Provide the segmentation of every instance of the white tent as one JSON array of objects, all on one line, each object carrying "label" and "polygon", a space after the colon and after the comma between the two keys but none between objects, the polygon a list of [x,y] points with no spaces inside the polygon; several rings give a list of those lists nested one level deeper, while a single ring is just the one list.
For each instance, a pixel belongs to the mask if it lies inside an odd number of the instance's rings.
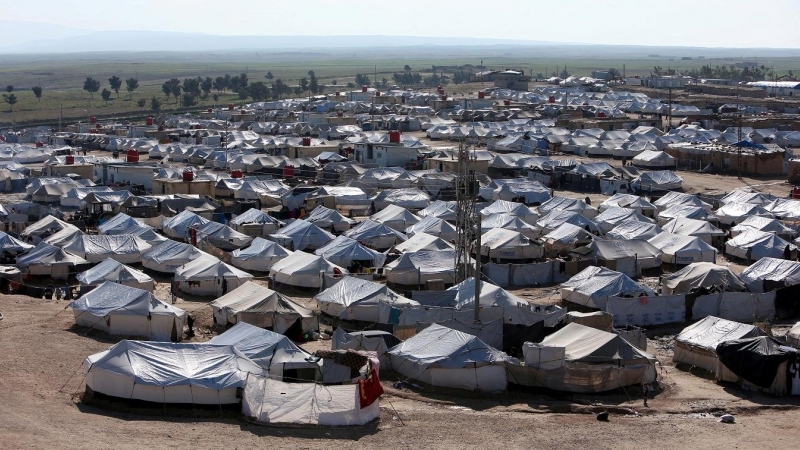
[{"label": "white tent", "polygon": [[111,258],[122,263],[136,263],[141,261],[141,255],[152,247],[143,240],[133,235],[82,235],[77,237],[72,241],[64,245],[63,249],[70,253],[81,257],[90,262],[95,263]]},{"label": "white tent", "polygon": [[691,236],[701,238],[706,244],[712,244],[714,239],[718,237],[724,236],[724,232],[710,223],[704,220],[698,220],[682,217],[676,217],[662,227],[664,232],[686,236]]},{"label": "white tent", "polygon": [[480,223],[481,227],[481,233],[485,233],[493,229],[498,228],[519,232],[530,239],[536,239],[541,236],[542,231],[537,226],[527,223],[517,216],[507,213],[494,213],[482,219]]},{"label": "white tent", "polygon": [[321,256],[332,263],[342,267],[350,268],[354,263],[358,263],[361,267],[370,268],[378,268],[383,266],[386,260],[386,255],[377,251],[366,247],[357,241],[343,235],[338,237],[320,249],[315,250],[314,254]]},{"label": "white tent", "polygon": [[592,219],[597,216],[599,210],[587,204],[584,200],[557,196],[546,201],[537,208],[538,213],[543,216],[555,211],[562,211],[577,212],[588,219]]},{"label": "white tent", "polygon": [[234,250],[232,253],[231,264],[241,269],[248,271],[268,272],[273,264],[290,255],[292,252],[282,247],[278,243],[258,237],[256,237],[247,248]]},{"label": "white tent", "polygon": [[107,281],[114,282],[123,285],[152,292],[155,287],[155,282],[149,275],[125,265],[111,258],[107,258],[95,267],[77,274],[76,278],[83,286],[96,286]]},{"label": "white tent", "polygon": [[644,172],[631,183],[631,186],[635,189],[644,192],[680,189],[683,184],[683,179],[672,171],[670,170],[662,170],[658,171]]},{"label": "white tent", "polygon": [[254,226],[259,227],[260,231],[257,235],[264,236],[276,232],[280,227],[284,225],[281,221],[256,208],[252,208],[235,217],[229,221],[229,225],[234,229],[240,232],[244,232]]},{"label": "white tent", "polygon": [[33,275],[40,275],[49,276],[58,279],[67,279],[69,274],[77,271],[77,267],[90,264],[89,262],[78,256],[66,252],[59,248],[42,241],[37,246],[26,253],[17,257],[16,261],[17,265],[23,273]]},{"label": "white tent", "polygon": [[518,384],[537,387],[544,387],[558,391],[589,393],[602,392],[617,389],[622,386],[640,386],[644,383],[653,383],[657,377],[654,356],[640,350],[619,335],[575,323],[570,323],[558,331],[548,336],[540,343],[526,343],[523,349],[525,366],[509,365],[509,380]]},{"label": "white tent", "polygon": [[618,207],[609,207],[596,217],[594,218],[594,222],[596,222],[604,232],[609,232],[619,224],[628,221],[632,220],[647,223],[654,223],[655,221],[642,215],[642,214],[633,209]]},{"label": "white tent", "polygon": [[225,225],[215,222],[209,222],[197,227],[197,238],[198,242],[205,241],[216,247],[226,251],[236,250],[246,246],[254,239]]},{"label": "white tent", "polygon": [[606,266],[611,263],[610,267],[617,271],[636,277],[642,270],[660,267],[662,263],[662,252],[644,239],[632,239],[630,240],[595,240],[585,247],[576,249],[573,255],[578,256],[582,259],[595,259],[606,262]]},{"label": "white tent", "polygon": [[742,203],[748,203],[762,206],[771,202],[771,201],[759,193],[742,189],[736,189],[731,192],[718,201],[722,205],[733,202]]},{"label": "white tent", "polygon": [[320,288],[322,284],[321,273],[330,276],[340,275],[348,273],[347,270],[332,263],[319,256],[301,252],[295,252],[273,265],[270,270],[270,275],[275,281],[275,282],[297,287],[310,288]]},{"label": "white tent", "polygon": [[142,254],[141,258],[142,264],[145,268],[164,273],[172,273],[185,264],[199,259],[218,260],[213,256],[206,253],[189,244],[168,240],[154,247]]},{"label": "white tent", "polygon": [[163,302],[156,298],[151,292],[107,281],[69,304],[73,311],[77,325],[105,332],[112,335],[138,336],[152,340],[177,342],[181,340],[186,316],[185,311]]},{"label": "white tent", "polygon": [[544,233],[548,233],[554,230],[563,224],[571,224],[586,229],[587,231],[599,234],[603,230],[594,221],[585,217],[579,213],[572,211],[565,211],[555,210],[540,218],[536,225],[542,229]]},{"label": "white tent", "polygon": [[709,212],[711,212],[712,208],[709,204],[702,201],[696,195],[678,192],[669,192],[652,203],[661,210],[674,206],[690,206],[701,207],[705,209]]},{"label": "white tent", "polygon": [[216,259],[206,259],[202,258],[187,263],[175,270],[174,280],[180,283],[179,288],[182,292],[202,296],[220,296],[230,292],[246,282],[253,279],[252,275]]},{"label": "white tent", "polygon": [[[763,293],[778,287],[790,286],[800,284],[800,262],[791,261],[768,257],[764,257],[755,262],[748,267],[740,274],[740,278],[746,285],[749,291],[757,293]],[[765,285],[769,286],[765,289]]]},{"label": "white tent", "polygon": [[601,213],[602,212],[610,208],[617,207],[631,209],[636,211],[648,217],[654,217],[657,211],[657,207],[644,198],[636,195],[619,193],[607,199],[597,207]]},{"label": "white tent", "polygon": [[32,238],[34,243],[38,243],[48,237],[62,230],[67,229],[78,230],[78,228],[72,225],[54,217],[49,215],[26,227],[20,235],[24,239]]},{"label": "white tent", "polygon": [[496,200],[489,205],[480,210],[483,219],[495,213],[502,214],[510,214],[518,217],[522,220],[530,224],[534,224],[539,219],[540,215],[532,209],[524,204],[502,200]]},{"label": "white tent", "polygon": [[754,230],[773,233],[785,240],[790,241],[799,233],[796,228],[776,219],[757,216],[751,216],[730,229],[733,237],[747,230]]},{"label": "white tent", "polygon": [[608,297],[615,296],[630,296],[635,297],[656,295],[649,287],[636,282],[624,274],[602,267],[590,266],[560,285],[561,299],[567,301],[594,309],[605,310]]},{"label": "white tent", "polygon": [[389,351],[393,369],[403,375],[436,386],[473,390],[479,389],[488,392],[505,390],[507,386],[505,365],[510,359],[506,354],[489,346],[474,336],[442,326],[434,324],[427,328]]},{"label": "white tent", "polygon": [[663,291],[665,295],[689,293],[694,288],[709,288],[713,286],[721,287],[725,291],[745,291],[746,287],[742,281],[728,268],[711,263],[702,262],[691,264],[678,271],[667,276],[662,279]]},{"label": "white tent", "polygon": [[423,232],[440,238],[448,242],[456,240],[458,233],[455,227],[451,224],[443,219],[430,215],[425,217],[417,223],[408,227],[405,232],[409,237],[413,237],[416,234]]},{"label": "white tent", "polygon": [[730,255],[750,261],[754,261],[765,257],[780,258],[784,257],[785,250],[788,248],[791,255],[796,255],[797,247],[772,233],[754,230],[747,230],[728,240],[725,245],[726,254]]},{"label": "white tent", "polygon": [[642,239],[647,240],[661,233],[662,229],[658,225],[651,223],[641,222],[634,220],[627,220],[622,222],[621,222],[606,234],[606,238],[619,240]]},{"label": "white tent", "polygon": [[427,207],[419,211],[418,215],[421,217],[432,217],[452,221],[456,220],[457,214],[457,205],[455,201],[448,201],[436,200]]},{"label": "white tent", "polygon": [[[441,279],[445,285],[453,285],[455,281],[454,263],[455,259],[455,250],[445,250],[443,251],[421,251],[404,253],[400,258],[386,265],[384,272],[389,283],[410,286],[423,286],[430,280]],[[472,259],[468,258],[470,265]]]},{"label": "white tent", "polygon": [[674,205],[660,211],[657,216],[659,225],[663,226],[675,219],[689,219],[707,221],[717,221],[717,218],[712,215],[707,209],[698,206],[678,205]]},{"label": "white tent", "polygon": [[34,245],[23,242],[11,236],[4,232],[0,232],[0,253],[4,256],[14,256],[18,254],[23,253],[34,248]]},{"label": "white tent", "polygon": [[143,229],[151,229],[151,227],[123,213],[119,213],[97,227],[100,234],[111,235],[128,234],[132,234]]},{"label": "white tent", "polygon": [[429,195],[417,188],[407,188],[403,189],[384,190],[372,199],[377,210],[382,210],[392,204],[405,208],[415,210],[420,210],[426,208],[430,203],[431,199]]},{"label": "white tent", "polygon": [[415,224],[420,221],[420,217],[416,216],[405,208],[392,204],[369,217],[371,221],[383,224],[389,227],[402,232],[408,227]]},{"label": "white tent", "polygon": [[481,241],[480,254],[491,259],[500,260],[528,260],[541,258],[544,254],[543,248],[540,244],[519,232],[500,228],[494,228],[482,234]]},{"label": "white tent", "polygon": [[172,239],[187,240],[188,236],[188,231],[192,228],[198,228],[210,221],[188,210],[184,210],[175,216],[165,221],[162,226],[162,231]]},{"label": "white tent", "polygon": [[312,311],[294,302],[281,294],[251,281],[248,281],[209,304],[213,310],[214,323],[219,325],[234,324],[242,322],[262,328],[268,328],[280,334],[286,334],[299,319],[301,325],[297,330],[298,335],[320,330],[317,319]]},{"label": "white tent", "polygon": [[43,241],[55,246],[62,248],[67,244],[72,242],[85,234],[80,229],[73,227],[69,227],[55,233],[45,238]]},{"label": "white tent", "polygon": [[787,332],[785,338],[788,343],[792,346],[796,348],[800,348],[800,322],[798,322]]},{"label": "white tent", "polygon": [[396,293],[384,285],[370,281],[352,277],[344,277],[337,283],[318,294],[314,298],[321,312],[339,319],[361,321],[375,323],[388,323],[390,308],[403,308],[421,306],[418,302],[406,298]]},{"label": "white tent", "polygon": [[434,236],[424,233],[417,233],[406,241],[396,245],[389,251],[392,253],[399,254],[424,250],[429,250],[433,251],[440,250],[452,250],[454,245],[436,236]]},{"label": "white tent", "polygon": [[352,219],[346,217],[337,211],[321,205],[313,209],[305,219],[306,221],[310,222],[323,229],[335,232],[343,232],[349,230],[356,222]]},{"label": "white tent", "polygon": [[703,319],[683,329],[681,333],[676,337],[673,359],[674,363],[683,363],[704,369],[715,374],[718,367],[718,357],[716,351],[717,345],[722,342],[739,339],[764,335],[758,327],[731,321],[712,316],[708,316]]},{"label": "white tent", "polygon": [[374,330],[360,331],[348,333],[341,328],[336,328],[331,339],[331,348],[334,350],[348,350],[346,349],[365,351],[369,351],[377,353],[381,369],[387,368],[391,368],[391,360],[388,354],[388,350],[402,341],[389,332],[378,330]]},{"label": "white tent", "polygon": [[650,169],[669,168],[674,168],[676,165],[676,159],[663,151],[653,150],[645,150],[632,158],[631,162],[633,166],[641,167]]},{"label": "white tent", "polygon": [[265,371],[231,346],[199,344],[180,344],[157,342],[147,342],[123,340],[108,350],[89,356],[84,363],[87,369],[86,386],[92,392],[128,400],[140,400],[159,404],[191,404],[222,405],[239,403],[238,390],[244,387],[248,373],[264,376]]},{"label": "white tent", "polygon": [[722,224],[733,225],[738,224],[752,216],[772,217],[772,214],[760,206],[752,203],[730,202],[725,204],[715,211],[715,215]]},{"label": "white tent", "polygon": [[674,234],[667,232],[663,232],[647,241],[663,252],[662,259],[664,263],[684,264],[688,264],[696,262],[715,262],[716,258],[717,250],[709,244],[705,243],[701,238]]},{"label": "white tent", "polygon": [[587,244],[593,240],[594,236],[581,227],[567,223],[563,223],[554,230],[543,236],[544,246],[547,251],[551,253],[566,255],[569,251],[578,246]]},{"label": "white tent", "polygon": [[269,236],[269,240],[273,241],[288,249],[295,251],[308,249],[313,250],[322,247],[335,238],[332,234],[305,220],[295,220],[278,232]]},{"label": "white tent", "polygon": [[495,200],[516,201],[523,203],[527,205],[531,205],[536,203],[541,204],[550,199],[550,190],[545,187],[540,183],[536,181],[520,180],[508,180],[502,184],[491,193],[491,199]]},{"label": "white tent", "polygon": [[344,235],[374,249],[385,250],[408,239],[403,233],[402,233],[385,225],[366,219],[355,227],[344,233]]},{"label": "white tent", "polygon": [[[498,286],[488,282],[480,281],[480,293],[479,300],[481,308],[496,307],[524,307],[529,305],[528,302]],[[475,287],[475,280],[473,276],[458,284],[447,289],[447,291],[455,292],[455,296],[452,301],[448,298],[445,303],[439,302],[436,306],[456,308],[457,309],[474,309]],[[442,299],[446,299],[443,295]]]}]

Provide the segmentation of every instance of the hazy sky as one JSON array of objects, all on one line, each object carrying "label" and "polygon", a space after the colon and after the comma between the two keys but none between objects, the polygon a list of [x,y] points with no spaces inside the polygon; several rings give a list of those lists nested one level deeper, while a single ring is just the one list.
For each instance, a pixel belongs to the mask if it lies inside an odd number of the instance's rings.
[{"label": "hazy sky", "polygon": [[108,2],[93,0],[44,0],[22,1],[0,0],[2,19],[59,24],[89,30],[154,30],[236,35],[392,35],[469,37],[611,44],[718,47],[755,47],[800,48],[799,0],[771,0],[760,2],[737,0],[670,0],[659,2],[640,0],[513,0],[491,1],[404,0],[393,2],[374,0],[236,0],[210,1],[184,0],[116,0]]}]

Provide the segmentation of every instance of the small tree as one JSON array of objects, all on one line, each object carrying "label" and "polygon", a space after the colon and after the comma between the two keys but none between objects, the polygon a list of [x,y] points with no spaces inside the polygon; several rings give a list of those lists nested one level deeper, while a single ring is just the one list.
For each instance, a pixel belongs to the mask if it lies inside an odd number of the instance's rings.
[{"label": "small tree", "polygon": [[213,81],[213,89],[217,90],[217,92],[221,92],[225,90],[226,86],[226,80],[224,77],[220,76]]},{"label": "small tree", "polygon": [[122,79],[117,76],[113,76],[108,79],[111,89],[117,94],[117,98],[119,98],[119,91],[122,85]]},{"label": "small tree", "polygon": [[17,98],[14,94],[3,94],[3,98],[6,103],[9,104],[9,111],[12,112],[13,110],[13,105],[17,103],[18,99]]},{"label": "small tree", "polygon": [[170,88],[170,92],[175,98],[177,104],[180,98],[181,97],[182,87],[179,79],[173,78],[168,81]]},{"label": "small tree", "polygon": [[161,111],[162,102],[161,100],[154,96],[153,96],[150,101],[151,110],[157,112]]},{"label": "small tree", "polygon": [[38,101],[40,101],[42,96],[43,88],[40,86],[35,86],[30,89],[33,91],[33,92]]},{"label": "small tree", "polygon": [[267,99],[269,95],[269,87],[263,82],[258,81],[250,84],[249,89],[249,93],[253,100],[257,102],[263,101]]},{"label": "small tree", "polygon": [[331,85],[336,86],[338,84],[338,80],[337,79],[333,79],[332,81],[331,79]]},{"label": "small tree", "polygon": [[304,92],[309,90],[309,84],[308,79],[307,79],[304,77],[299,80],[299,87],[301,92]]},{"label": "small tree", "polygon": [[162,84],[162,92],[164,93],[168,101],[172,93],[171,85],[169,81],[167,81]]},{"label": "small tree", "polygon": [[13,85],[8,85],[6,86],[6,90],[10,95],[14,90],[14,89]]},{"label": "small tree", "polygon": [[363,86],[372,84],[371,83],[371,81],[368,75],[364,74],[357,74],[355,78],[355,84]]},{"label": "small tree", "polygon": [[200,83],[197,79],[188,78],[184,79],[182,88],[184,93],[194,96],[199,96],[201,92]]},{"label": "small tree", "polygon": [[126,89],[129,94],[129,98],[132,99],[132,93],[139,87],[138,80],[135,78],[130,78],[125,80],[126,85]]},{"label": "small tree", "polygon": [[147,100],[143,98],[141,98],[137,100],[137,106],[141,108],[145,107],[147,102]]},{"label": "small tree", "polygon": [[207,98],[214,86],[214,80],[210,77],[205,77],[200,84],[200,87],[204,94],[206,98]]},{"label": "small tree", "polygon": [[105,102],[107,106],[109,101],[111,97],[112,91],[109,90],[104,88],[101,93],[101,97]]},{"label": "small tree", "polygon": [[197,103],[197,97],[194,95],[190,93],[184,93],[182,100],[183,104],[183,106],[188,108],[196,105]]},{"label": "small tree", "polygon": [[274,79],[274,76],[271,71],[268,71],[266,75],[265,76],[266,79],[270,80]]},{"label": "small tree", "polygon": [[408,65],[404,65],[404,71],[409,72],[413,69]]},{"label": "small tree", "polygon": [[216,104],[219,100],[219,95],[217,94],[213,94],[213,99]]},{"label": "small tree", "polygon": [[90,93],[90,94],[93,99],[93,94],[99,90],[101,85],[100,81],[96,80],[91,77],[87,77],[83,85],[83,89]]}]

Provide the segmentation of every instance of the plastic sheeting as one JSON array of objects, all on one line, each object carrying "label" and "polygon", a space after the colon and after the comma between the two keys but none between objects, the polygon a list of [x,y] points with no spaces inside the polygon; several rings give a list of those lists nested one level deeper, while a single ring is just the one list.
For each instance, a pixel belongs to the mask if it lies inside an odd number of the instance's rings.
[{"label": "plastic sheeting", "polygon": [[754,230],[747,230],[728,240],[725,245],[727,254],[749,260],[757,260],[765,257],[778,258],[782,258],[787,246],[793,254],[797,251],[797,247],[772,233]]},{"label": "plastic sheeting", "polygon": [[269,236],[269,239],[291,250],[295,251],[308,249],[313,250],[321,247],[334,239],[332,234],[305,220],[296,220],[280,230],[276,233]]},{"label": "plastic sheeting", "polygon": [[640,326],[652,326],[673,323],[686,322],[685,295],[664,295],[639,298],[619,297],[613,296],[609,297],[606,306],[606,311],[612,314],[615,327],[623,327],[627,325]]},{"label": "plastic sheeting", "polygon": [[96,263],[102,261],[107,258],[111,258],[123,263],[136,263],[141,261],[141,255],[151,248],[150,244],[135,236],[131,235],[83,235],[78,237],[63,247],[65,251],[85,258],[87,261]]},{"label": "plastic sheeting", "polygon": [[530,224],[534,224],[540,215],[529,207],[521,203],[502,200],[496,200],[488,206],[484,207],[480,212],[483,218],[484,218],[496,213],[503,214],[510,214],[518,217],[522,220]]},{"label": "plastic sheeting", "polygon": [[218,405],[239,403],[235,390],[244,386],[248,374],[265,375],[263,370],[232,347],[202,344],[182,344],[147,342],[124,340],[107,350],[88,357],[84,363],[87,368],[86,385],[94,391],[114,397],[147,401],[162,404],[168,403],[183,404],[201,404]]},{"label": "plastic sheeting", "polygon": [[305,220],[314,224],[319,227],[327,230],[331,230],[335,232],[343,232],[349,230],[356,222],[352,219],[346,217],[337,211],[320,205],[314,208],[305,219]]},{"label": "plastic sheeting", "polygon": [[541,263],[519,264],[500,264],[492,263],[482,264],[482,272],[486,276],[494,283],[502,287],[507,287],[511,286],[520,287],[536,286],[549,284],[557,282],[555,275],[558,271],[559,262],[554,260]]},{"label": "plastic sheeting", "polygon": [[322,257],[334,264],[344,267],[350,267],[356,261],[362,264],[368,264],[364,267],[379,268],[383,266],[386,260],[386,255],[375,250],[365,247],[355,240],[343,235],[338,237],[323,247],[315,250],[314,254]]},{"label": "plastic sheeting", "polygon": [[323,257],[301,252],[295,252],[274,264],[270,270],[270,275],[276,282],[298,287],[317,288],[321,286],[320,272],[330,275],[339,274],[348,274],[347,270],[325,260]]},{"label": "plastic sheeting", "polygon": [[155,282],[149,275],[125,265],[111,258],[108,258],[96,266],[84,272],[79,273],[76,278],[82,285],[91,286],[95,286],[101,284],[106,281],[114,282],[119,284],[149,291],[153,291],[155,287]]},{"label": "plastic sheeting", "polygon": [[389,323],[388,310],[385,317],[382,313],[381,304],[387,305],[394,309],[421,306],[418,302],[401,296],[384,285],[352,277],[344,277],[339,282],[313,297],[323,313],[342,319],[385,323]]},{"label": "plastic sheeting", "polygon": [[662,284],[665,294],[681,294],[690,292],[692,289],[701,287],[708,288],[712,286],[722,287],[724,291],[743,291],[747,289],[741,281],[729,268],[710,263],[693,263],[676,272],[667,276],[662,279]]},{"label": "plastic sheeting", "polygon": [[481,246],[480,251],[482,255],[494,259],[517,260],[541,258],[544,254],[542,246],[521,233],[511,230],[496,228],[488,231],[481,236]]},{"label": "plastic sheeting", "polygon": [[642,239],[647,240],[654,237],[662,232],[662,228],[655,224],[647,222],[642,222],[634,220],[626,220],[619,223],[611,230],[605,236],[610,239],[626,240],[637,239]]},{"label": "plastic sheeting", "polygon": [[209,340],[206,345],[223,346],[231,346],[240,352],[254,363],[266,370],[271,378],[281,380],[286,369],[293,369],[310,368],[319,374],[321,369],[319,363],[307,361],[310,354],[300,348],[284,335],[245,323],[238,323],[223,333]]},{"label": "plastic sheeting", "polygon": [[430,251],[447,250],[451,250],[455,247],[450,243],[436,236],[433,236],[426,233],[417,233],[406,241],[395,246],[391,251],[394,253],[403,253],[421,251],[426,250]]},{"label": "plastic sheeting", "polygon": [[674,234],[666,232],[663,232],[647,241],[654,246],[660,249],[663,253],[662,259],[664,263],[689,264],[696,262],[715,262],[717,253],[716,249],[699,238]]},{"label": "plastic sheeting", "polygon": [[[539,306],[531,305],[528,307],[502,306],[482,308],[480,312],[481,321],[491,321],[500,319],[507,324],[518,324],[530,326],[542,321],[545,327],[555,327],[562,319],[568,310],[555,306]],[[410,326],[419,323],[434,323],[453,319],[466,322],[474,319],[474,310],[470,309],[458,310],[453,308],[431,307],[413,307],[403,309],[398,318],[396,325],[403,326]]]},{"label": "plastic sheeting", "polygon": [[791,286],[796,284],[800,284],[800,262],[791,261],[769,257],[765,257],[760,259],[748,267],[740,274],[740,278],[746,285],[749,291],[759,293],[764,291],[764,282],[774,282],[786,286]]},{"label": "plastic sheeting", "polygon": [[392,204],[369,217],[370,219],[375,222],[383,224],[389,227],[402,232],[407,228],[415,224],[420,221],[420,217],[416,216],[405,208]]},{"label": "plastic sheeting", "polygon": [[457,237],[458,233],[455,227],[451,224],[443,219],[433,216],[426,216],[418,222],[408,227],[404,232],[409,236],[414,236],[414,235],[422,232],[431,235],[439,237],[446,241],[455,241]]},{"label": "plastic sheeting", "polygon": [[283,334],[300,318],[304,333],[318,330],[317,320],[312,311],[296,303],[279,293],[249,281],[210,303],[216,323],[220,325],[231,324],[242,322],[265,328],[271,328],[277,333]]},{"label": "plastic sheeting", "polygon": [[[385,270],[387,281],[391,283],[402,285],[424,285],[428,280],[437,279],[442,279],[445,284],[454,284],[455,278],[454,268],[455,250],[445,250],[443,251],[422,251],[405,253],[398,259],[386,265]],[[467,257],[468,264],[472,264],[472,259]]]},{"label": "plastic sheeting", "polygon": [[407,240],[406,235],[383,224],[378,223],[368,219],[343,234],[343,235],[376,249],[387,249],[391,247]]},{"label": "plastic sheeting", "polygon": [[173,239],[186,239],[188,235],[188,229],[195,227],[199,227],[209,222],[210,221],[188,210],[185,210],[177,215],[165,221],[162,226],[163,232]]},{"label": "plastic sheeting", "polygon": [[174,280],[180,283],[180,290],[194,295],[219,296],[231,291],[248,281],[253,279],[252,275],[216,259],[199,259],[188,263],[175,270]]},{"label": "plastic sheeting", "polygon": [[263,238],[257,237],[251,242],[250,246],[244,249],[239,249],[232,252],[231,264],[243,270],[250,271],[268,272],[273,264],[288,256],[292,253],[275,242],[269,241]]},{"label": "plastic sheeting", "polygon": [[769,320],[774,320],[776,314],[775,305],[775,291],[767,293],[721,292],[697,297],[692,310],[692,318],[697,319],[709,316],[714,316],[733,321],[742,322],[751,322]]},{"label": "plastic sheeting", "polygon": [[188,244],[177,242],[172,240],[168,240],[154,247],[142,254],[141,259],[144,267],[158,272],[171,273],[188,262],[195,261],[199,259],[216,260],[218,259]]},{"label": "plastic sheeting", "polygon": [[599,310],[605,310],[608,297],[623,295],[629,295],[637,297],[646,296],[652,296],[656,295],[651,289],[634,281],[624,274],[601,267],[592,266],[585,269],[561,285],[561,299]]}]

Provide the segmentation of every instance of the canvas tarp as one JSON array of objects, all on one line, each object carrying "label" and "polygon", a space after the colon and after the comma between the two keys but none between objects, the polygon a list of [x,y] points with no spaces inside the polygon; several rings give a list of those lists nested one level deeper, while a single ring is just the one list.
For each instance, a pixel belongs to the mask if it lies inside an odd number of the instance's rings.
[{"label": "canvas tarp", "polygon": [[141,255],[152,247],[149,244],[136,236],[120,234],[122,235],[82,235],[77,237],[71,242],[66,244],[63,249],[68,252],[86,259],[87,261],[95,263],[111,258],[123,263],[137,263],[141,261]]},{"label": "canvas tarp", "polygon": [[313,250],[321,247],[334,239],[334,236],[330,233],[305,220],[296,220],[283,228],[276,233],[269,235],[269,240],[273,241],[290,250],[295,251],[308,249]]},{"label": "canvas tarp", "polygon": [[690,264],[696,262],[715,262],[717,250],[709,244],[696,237],[679,235],[666,232],[663,232],[647,241],[663,252],[662,259],[664,263],[685,264]]},{"label": "canvas tarp", "polygon": [[284,248],[277,243],[260,237],[256,237],[247,248],[231,251],[231,264],[241,269],[248,271],[268,272],[275,263],[290,255],[292,252]]},{"label": "canvas tarp", "polygon": [[671,323],[685,322],[686,316],[685,295],[661,295],[646,297],[634,298],[613,296],[608,298],[606,309],[613,317],[615,327],[623,327],[627,325],[640,326],[653,326]]},{"label": "canvas tarp", "polygon": [[270,270],[270,275],[276,283],[280,283],[293,286],[309,288],[317,288],[321,287],[320,273],[331,275],[336,275],[347,274],[347,270],[334,264],[329,262],[322,257],[298,251],[275,263]]},{"label": "canvas tarp", "polygon": [[114,282],[119,284],[149,291],[153,291],[155,287],[155,281],[149,275],[125,265],[111,258],[108,258],[92,268],[78,274],[76,278],[82,285],[89,286],[95,286],[101,284],[106,281]]},{"label": "canvas tarp", "polygon": [[555,260],[540,263],[518,264],[504,264],[490,263],[482,264],[482,273],[493,283],[502,287],[522,287],[543,285],[566,281],[566,278],[562,280],[558,278],[559,270],[559,262]]},{"label": "canvas tarp", "polygon": [[774,320],[776,314],[775,303],[775,291],[760,294],[743,292],[721,292],[697,297],[692,310],[692,318],[698,319],[708,316],[714,316],[729,320],[750,323],[758,321]]},{"label": "canvas tarp", "polygon": [[561,299],[594,309],[605,310],[607,298],[612,296],[629,295],[637,298],[643,296],[652,296],[656,295],[651,289],[644,285],[637,283],[624,274],[601,267],[590,266],[571,278],[566,282],[561,284]]},{"label": "canvas tarp", "polygon": [[203,296],[219,296],[224,295],[248,281],[254,279],[252,275],[216,259],[199,259],[187,263],[175,270],[174,280],[180,283],[180,290],[191,294]]},{"label": "canvas tarp", "polygon": [[241,322],[264,328],[269,328],[280,334],[284,334],[294,325],[297,320],[301,320],[301,334],[319,330],[317,318],[311,310],[300,305],[279,293],[248,280],[242,285],[215,300],[209,304],[213,311],[214,322],[219,325],[234,324]]},{"label": "canvas tarp", "polygon": [[141,260],[144,267],[156,271],[166,273],[172,273],[186,263],[196,261],[200,259],[212,260],[218,260],[215,257],[204,252],[189,244],[168,240],[150,249],[141,255]]},{"label": "canvas tarp", "polygon": [[772,233],[754,230],[747,230],[728,240],[725,244],[727,254],[740,258],[750,260],[757,260],[765,257],[778,258],[784,257],[785,250],[787,246],[793,255],[797,250],[796,246],[780,238],[776,235]]},{"label": "canvas tarp", "polygon": [[715,373],[717,369],[718,358],[716,352],[717,347],[721,342],[763,335],[765,334],[757,327],[712,316],[708,316],[703,319],[683,329],[681,333],[677,336],[673,359],[677,363],[684,363],[701,368],[710,372]]},{"label": "canvas tarp", "polygon": [[351,267],[355,262],[359,263],[363,267],[374,268],[378,268],[384,265],[386,258],[385,254],[366,247],[357,241],[343,235],[336,238],[324,246],[314,251],[315,255],[321,256],[332,263],[342,267]]},{"label": "canvas tarp", "polygon": [[764,288],[765,282],[779,286],[791,286],[796,284],[800,284],[800,262],[791,261],[780,259],[766,257],[760,259],[748,267],[740,274],[740,278],[746,285],[749,291],[758,293],[766,291]]},{"label": "canvas tarp", "polygon": [[[399,285],[424,285],[428,280],[441,279],[447,285],[453,285],[455,280],[454,266],[455,250],[445,250],[443,251],[421,251],[405,253],[398,259],[386,265],[385,270],[387,281]],[[472,258],[467,258],[469,264],[471,264]]]},{"label": "canvas tarp", "polygon": [[[320,293],[314,297],[321,312],[340,319],[362,321],[377,323],[389,323],[390,310],[419,306],[418,302],[401,296],[384,285],[370,281],[347,276],[343,278],[337,283]],[[381,304],[387,305],[391,308],[381,309]]]},{"label": "canvas tarp", "polygon": [[666,294],[677,294],[688,293],[694,288],[717,286],[723,288],[724,291],[742,291],[747,290],[743,282],[727,267],[719,266],[712,263],[693,263],[676,272],[662,278],[662,286]]}]

